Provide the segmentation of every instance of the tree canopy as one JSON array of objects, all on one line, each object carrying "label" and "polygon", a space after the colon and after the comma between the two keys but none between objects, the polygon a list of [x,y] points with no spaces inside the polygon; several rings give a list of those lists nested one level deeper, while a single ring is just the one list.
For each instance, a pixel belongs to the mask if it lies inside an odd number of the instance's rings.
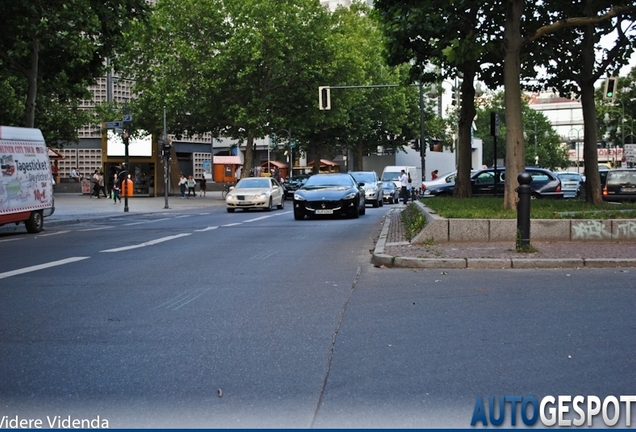
[{"label": "tree canopy", "polygon": [[0,3],[0,22],[3,30],[0,39],[0,74],[4,91],[1,97],[0,122],[4,124],[38,127],[42,129],[48,141],[72,142],[77,140],[77,129],[90,122],[90,114],[80,110],[81,101],[91,97],[87,87],[95,83],[96,78],[104,76],[106,59],[124,50],[127,31],[132,22],[143,19],[147,11],[146,1],[142,0],[114,0],[106,2],[98,0],[42,0],[37,2],[21,1],[6,1]]}]

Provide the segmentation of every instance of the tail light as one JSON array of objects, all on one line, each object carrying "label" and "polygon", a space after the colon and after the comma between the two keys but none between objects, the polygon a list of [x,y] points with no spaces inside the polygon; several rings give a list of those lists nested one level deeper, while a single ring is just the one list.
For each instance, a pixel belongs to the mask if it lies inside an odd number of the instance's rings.
[{"label": "tail light", "polygon": [[602,191],[602,195],[604,196],[608,196],[608,194],[607,185],[603,187]]}]

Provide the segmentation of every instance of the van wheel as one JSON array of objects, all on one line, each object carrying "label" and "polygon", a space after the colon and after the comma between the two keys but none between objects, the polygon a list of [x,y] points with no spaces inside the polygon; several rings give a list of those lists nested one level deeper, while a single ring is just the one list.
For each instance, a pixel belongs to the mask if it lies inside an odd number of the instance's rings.
[{"label": "van wheel", "polygon": [[43,215],[41,211],[35,211],[30,214],[29,219],[25,223],[26,228],[29,233],[38,233],[42,231],[43,227]]}]

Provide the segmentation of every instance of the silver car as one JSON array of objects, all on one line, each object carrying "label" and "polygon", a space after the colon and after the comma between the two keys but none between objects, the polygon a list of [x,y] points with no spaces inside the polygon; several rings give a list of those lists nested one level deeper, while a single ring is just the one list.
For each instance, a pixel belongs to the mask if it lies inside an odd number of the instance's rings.
[{"label": "silver car", "polygon": [[584,179],[580,173],[574,172],[557,172],[555,173],[561,181],[561,187],[563,194],[563,198],[578,198],[580,195],[582,186],[584,183]]},{"label": "silver car", "polygon": [[382,183],[379,179],[374,171],[354,171],[349,173],[358,183],[362,183],[365,191],[365,199],[366,203],[370,203],[374,207],[383,207],[383,194]]}]

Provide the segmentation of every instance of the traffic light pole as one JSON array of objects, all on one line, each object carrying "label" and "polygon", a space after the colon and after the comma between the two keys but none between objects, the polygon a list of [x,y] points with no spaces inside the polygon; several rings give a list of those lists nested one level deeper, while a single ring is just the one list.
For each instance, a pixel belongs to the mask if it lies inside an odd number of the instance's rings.
[{"label": "traffic light pole", "polygon": [[164,170],[164,196],[165,200],[164,209],[169,209],[168,199],[169,177],[169,172],[170,150],[167,144],[169,144],[167,134],[166,115],[166,111],[164,106],[163,117],[163,133],[162,144],[161,142],[163,156]]},{"label": "traffic light pole", "polygon": [[[124,212],[129,212],[128,200],[128,196],[130,192],[128,189],[129,185],[128,178],[130,174],[129,157],[129,141],[130,137],[131,121],[124,121],[123,141],[125,149],[125,166],[127,174],[121,191],[125,191],[124,196]],[[124,107],[124,117],[126,118],[130,114],[127,102]]]}]

